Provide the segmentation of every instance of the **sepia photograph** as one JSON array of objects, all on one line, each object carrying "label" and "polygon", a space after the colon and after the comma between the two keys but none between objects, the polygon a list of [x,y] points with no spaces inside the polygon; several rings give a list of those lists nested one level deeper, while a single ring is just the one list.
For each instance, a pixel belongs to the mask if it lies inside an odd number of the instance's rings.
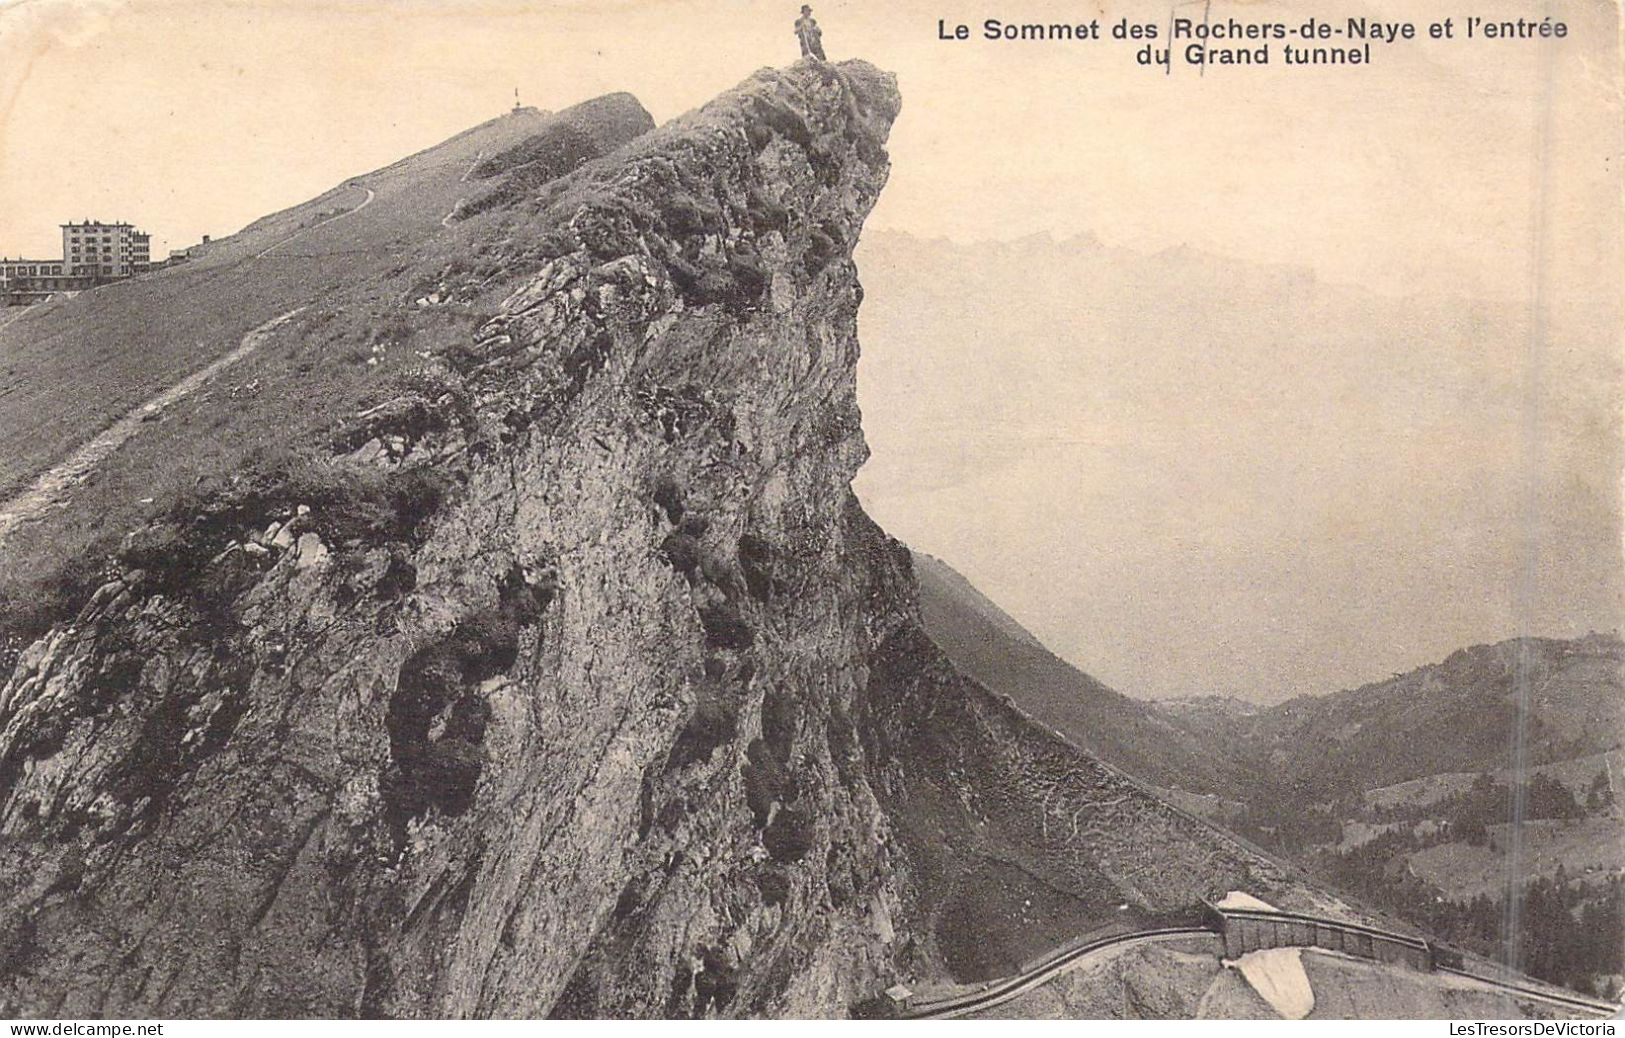
[{"label": "sepia photograph", "polygon": [[1625,989],[1625,532],[1625,34],[1619,0],[888,0],[0,0],[0,1015],[10,1036],[229,1036],[264,1022],[619,1020],[1160,1020],[1183,1031],[1255,1020],[1421,1020],[1407,1034],[1487,1034],[1485,1021],[1569,1022],[1498,1033],[1612,1035]]}]

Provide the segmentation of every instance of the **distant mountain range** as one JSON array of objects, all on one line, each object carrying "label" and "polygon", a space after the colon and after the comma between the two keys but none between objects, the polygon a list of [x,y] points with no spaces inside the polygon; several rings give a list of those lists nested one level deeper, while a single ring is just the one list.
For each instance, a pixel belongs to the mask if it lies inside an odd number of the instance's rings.
[{"label": "distant mountain range", "polygon": [[1157,703],[1158,712],[1183,726],[1324,796],[1376,788],[1439,773],[1493,771],[1513,766],[1512,739],[1517,719],[1519,685],[1526,687],[1525,764],[1533,767],[1618,749],[1625,731],[1625,689],[1620,676],[1625,647],[1617,636],[1595,634],[1572,640],[1524,638],[1459,650],[1442,662],[1353,689],[1322,696],[1301,696],[1265,710],[1219,696]]},{"label": "distant mountain range", "polygon": [[1261,788],[1276,796],[1285,782],[1326,798],[1444,773],[1494,771],[1510,767],[1519,681],[1527,682],[1525,762],[1529,767],[1580,758],[1619,748],[1625,735],[1625,644],[1615,635],[1594,634],[1571,640],[1528,638],[1462,649],[1443,661],[1382,681],[1322,696],[1301,696],[1269,708],[1217,694],[1147,702],[1127,697],[1061,659],[944,561],[915,552],[923,618],[931,636],[958,667],[1079,745],[1144,780],[1192,792],[1242,797]]}]

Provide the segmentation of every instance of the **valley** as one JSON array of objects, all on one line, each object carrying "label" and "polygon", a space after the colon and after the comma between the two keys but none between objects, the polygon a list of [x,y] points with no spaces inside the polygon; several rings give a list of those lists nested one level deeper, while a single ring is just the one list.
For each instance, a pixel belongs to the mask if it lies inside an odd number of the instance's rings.
[{"label": "valley", "polygon": [[[1221,696],[1143,704],[1122,696],[1049,654],[1028,632],[938,559],[916,556],[926,628],[952,660],[1060,734],[1151,782],[1166,802],[1222,826],[1364,906],[1488,959],[1500,956],[1506,890],[1519,889],[1532,973],[1588,994],[1616,998],[1625,980],[1621,896],[1625,891],[1625,817],[1615,795],[1625,696],[1620,677],[1625,648],[1617,638],[1595,635],[1573,641],[1527,640],[1465,649],[1437,665],[1361,688],[1265,708]],[[1530,678],[1529,767],[1521,782],[1522,823],[1508,822],[1514,803],[1507,718],[1520,674]],[[1483,772],[1451,770],[1465,762],[1480,763]],[[1156,766],[1139,759],[1155,746]]]}]

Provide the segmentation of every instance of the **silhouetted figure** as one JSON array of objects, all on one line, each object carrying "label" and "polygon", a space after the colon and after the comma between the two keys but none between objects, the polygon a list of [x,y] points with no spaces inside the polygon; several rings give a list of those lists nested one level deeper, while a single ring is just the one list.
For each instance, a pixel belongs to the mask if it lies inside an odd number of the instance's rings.
[{"label": "silhouetted figure", "polygon": [[815,58],[821,61],[827,61],[821,42],[821,30],[812,15],[812,7],[804,4],[801,8],[801,15],[795,23],[795,31],[800,43],[802,56]]}]

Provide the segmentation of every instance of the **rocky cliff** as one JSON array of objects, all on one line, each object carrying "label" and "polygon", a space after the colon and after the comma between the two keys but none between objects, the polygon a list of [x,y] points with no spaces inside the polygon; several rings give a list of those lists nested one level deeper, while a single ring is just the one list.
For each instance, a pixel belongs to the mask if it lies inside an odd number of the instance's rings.
[{"label": "rocky cliff", "polygon": [[[465,332],[430,339],[381,403],[333,415],[324,449],[283,452],[180,498],[164,518],[129,532],[78,612],[26,646],[0,693],[0,1013],[140,1016],[839,1015],[895,980],[1000,971],[1031,949],[975,958],[955,949],[978,934],[1020,933],[1021,918],[975,897],[978,869],[1069,907],[1068,923],[1095,924],[1125,905],[1156,914],[1237,885],[1280,892],[1293,882],[1252,851],[1172,810],[955,671],[922,633],[908,553],[865,518],[848,486],[866,455],[855,395],[859,285],[850,252],[889,172],[884,140],[900,103],[892,78],[859,61],[759,73],[705,107],[594,159],[571,133],[527,142],[480,173],[498,179],[456,212],[463,234],[387,286],[406,311],[488,296],[497,304]],[[287,334],[313,336],[345,308],[319,296]]]}]

